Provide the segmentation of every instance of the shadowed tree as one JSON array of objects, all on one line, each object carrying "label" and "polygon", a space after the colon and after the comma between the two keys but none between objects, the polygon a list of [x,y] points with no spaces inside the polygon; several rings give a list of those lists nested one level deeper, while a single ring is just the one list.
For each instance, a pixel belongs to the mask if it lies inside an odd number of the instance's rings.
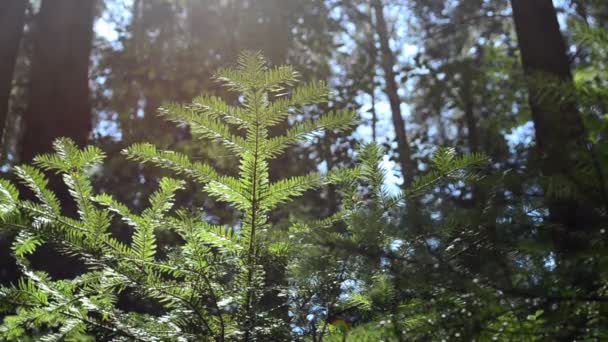
[{"label": "shadowed tree", "polygon": [[0,100],[0,141],[2,141],[7,118],[13,75],[23,30],[27,0],[5,0],[0,3]]},{"label": "shadowed tree", "polygon": [[398,155],[401,166],[404,187],[407,187],[412,181],[418,167],[412,157],[412,152],[409,144],[405,124],[401,110],[401,101],[399,97],[396,76],[394,69],[396,63],[394,54],[389,45],[390,38],[386,21],[384,16],[382,0],[373,0],[372,4],[374,11],[376,21],[375,26],[380,45],[379,52],[381,62],[384,74],[385,82],[386,94],[389,99],[390,106],[392,114],[392,119],[396,137]]},{"label": "shadowed tree", "polygon": [[[545,79],[566,86],[572,86],[573,81],[565,43],[560,31],[555,9],[551,0],[512,0],[513,17],[518,39],[524,71],[529,79],[528,85],[529,99],[535,130],[537,146],[542,159],[542,174],[547,177],[571,177],[573,166],[579,164],[585,153],[585,143],[586,135],[582,118],[578,110],[575,97],[567,97],[558,101],[552,96],[546,96],[546,83],[539,80]],[[575,248],[571,233],[575,230],[582,229],[588,223],[591,217],[582,204],[572,199],[548,199],[547,204],[550,210],[550,219],[570,232],[561,232],[559,227],[553,235],[558,248],[565,249]]]},{"label": "shadowed tree", "polygon": [[89,60],[92,44],[95,0],[46,0],[41,3],[41,8],[34,21],[34,40],[31,75],[30,95],[28,107],[24,117],[24,133],[21,143],[20,160],[27,163],[37,154],[51,151],[53,139],[63,136],[71,137],[79,145],[85,145],[92,127],[92,117],[90,105],[88,80]]},{"label": "shadowed tree", "polygon": [[[23,30],[27,0],[7,0],[0,2],[0,142],[3,141],[5,127],[8,114],[10,94],[11,94],[13,75]],[[0,282],[4,283],[11,280],[15,280],[16,270],[14,261],[10,255],[10,249],[4,236],[0,236]]]},{"label": "shadowed tree", "polygon": [[[20,162],[31,162],[35,155],[52,151],[52,142],[59,137],[71,137],[78,146],[85,146],[92,128],[92,115],[89,94],[89,61],[92,47],[93,27],[96,5],[96,0],[44,0],[34,20],[33,44],[28,107],[23,117],[24,130],[20,146]],[[54,277],[71,277],[83,270],[82,265],[76,259],[61,257],[55,252],[53,246],[44,246],[32,258],[32,264],[41,264],[48,260],[53,260],[46,269]],[[67,213],[72,216],[76,214],[76,208],[66,188],[62,186],[59,177],[50,178],[50,187],[55,190]]]}]

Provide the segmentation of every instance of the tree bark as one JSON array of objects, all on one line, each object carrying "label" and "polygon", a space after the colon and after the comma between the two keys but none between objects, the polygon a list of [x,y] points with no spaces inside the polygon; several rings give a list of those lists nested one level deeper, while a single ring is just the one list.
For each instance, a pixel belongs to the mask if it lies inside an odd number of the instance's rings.
[{"label": "tree bark", "polygon": [[[566,51],[566,46],[560,31],[555,9],[551,0],[512,0],[513,15],[524,69],[527,76],[531,78],[547,76],[553,77],[562,82],[572,83],[570,64]],[[548,161],[557,161],[566,158],[561,145],[565,142],[577,148],[584,140],[584,129],[582,120],[574,100],[563,101],[557,104],[550,100],[544,101],[540,93],[542,89],[533,80],[529,84],[530,102],[538,146],[546,155]]]},{"label": "tree bark", "polygon": [[[52,142],[59,137],[70,137],[79,147],[86,144],[92,128],[92,115],[89,94],[89,62],[92,45],[96,0],[43,0],[39,12],[34,20],[33,47],[28,108],[23,116],[24,130],[21,142],[20,159],[21,163],[29,163],[37,154],[53,152]],[[44,244],[29,258],[33,267],[47,271],[54,278],[71,278],[85,271],[85,265],[76,258],[57,253],[54,244]],[[60,176],[49,175],[49,188],[54,191],[61,203],[64,214],[70,216],[76,216],[76,206]]]},{"label": "tree bark", "polygon": [[396,79],[396,75],[393,69],[395,65],[395,56],[389,45],[389,36],[387,24],[384,16],[382,0],[372,0],[372,4],[374,11],[376,20],[375,27],[380,43],[380,57],[384,73],[386,92],[389,100],[398,148],[397,147],[402,175],[404,180],[403,187],[410,185],[417,170],[417,166],[412,157],[412,153],[407,136],[405,122],[403,118],[400,105],[401,101],[398,94],[398,88]]},{"label": "tree bark", "polygon": [[[537,149],[541,157],[543,175],[547,177],[560,176],[572,177],[573,167],[587,156],[585,145],[586,135],[581,115],[578,110],[575,97],[557,101],[551,96],[542,96],[549,82],[554,81],[566,85],[573,83],[569,60],[565,43],[560,31],[555,9],[551,0],[511,0],[515,25],[524,71],[528,79],[529,100],[535,129]],[[577,241],[571,233],[581,231],[594,220],[581,202],[571,199],[563,199],[545,198],[550,212],[550,220],[559,226],[554,233],[554,239],[557,246],[562,252],[575,251],[586,245],[584,241]],[[539,83],[539,79],[548,81]]]},{"label": "tree bark", "polygon": [[[541,169],[543,176],[572,180],[579,185],[581,176],[579,171],[581,164],[593,165],[594,158],[586,147],[586,131],[574,96],[559,100],[552,96],[543,96],[548,82],[555,82],[563,86],[571,86],[573,82],[566,45],[560,31],[555,9],[551,0],[511,0],[513,14],[524,70],[528,80],[529,101],[536,134],[536,141],[541,160]],[[597,208],[597,202],[584,196],[594,197],[593,193],[597,189],[584,189],[577,185],[579,193],[585,194],[576,198],[557,198],[553,196],[545,196],[545,202],[549,211],[548,221],[556,254],[555,256],[556,272],[559,276],[560,287],[575,289],[581,293],[596,294],[600,285],[598,264],[583,264],[581,256],[592,251],[592,236],[602,226],[600,217],[593,208]],[[572,340],[573,336],[578,336],[586,323],[582,323],[576,320],[561,329],[556,340]],[[602,183],[601,175],[597,182]]]},{"label": "tree bark", "polygon": [[[9,110],[9,102],[12,86],[13,76],[23,30],[27,0],[5,0],[0,2],[0,143],[4,142],[3,138]],[[18,272],[15,261],[11,255],[10,243],[12,240],[11,234],[3,234],[0,235],[0,284],[7,284],[13,282],[17,279]],[[5,317],[0,313],[0,319]]]},{"label": "tree bark", "polygon": [[9,109],[9,101],[11,92],[13,76],[21,39],[23,34],[23,30],[27,0],[4,0],[0,2],[0,101],[0,143],[2,143]]},{"label": "tree bark", "polygon": [[88,73],[93,34],[93,24],[95,8],[95,0],[44,0],[35,20],[30,92],[28,108],[23,119],[24,125],[24,132],[21,143],[20,162],[30,162],[36,154],[52,151],[52,143],[56,138],[64,136],[72,138],[78,145],[85,145],[92,128],[92,116],[89,96]]},{"label": "tree bark", "polygon": [[[377,143],[377,124],[378,120],[376,108],[376,93],[375,95],[376,86],[375,84],[377,71],[378,53],[373,33],[369,43],[369,79],[370,85],[369,94],[371,98],[371,112],[372,116],[371,120],[372,138],[373,143]],[[368,16],[370,25],[373,25],[373,12],[372,8],[369,8]],[[372,26],[371,32],[373,32],[373,28]]]}]

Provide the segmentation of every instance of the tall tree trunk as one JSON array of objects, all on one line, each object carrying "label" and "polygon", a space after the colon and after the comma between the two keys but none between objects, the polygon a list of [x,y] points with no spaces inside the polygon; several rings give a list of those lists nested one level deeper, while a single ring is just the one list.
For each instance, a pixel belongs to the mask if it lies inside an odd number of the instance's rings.
[{"label": "tall tree trunk", "polygon": [[378,55],[375,38],[373,32],[373,11],[371,7],[369,9],[368,16],[370,25],[372,25],[371,32],[371,39],[369,39],[369,53],[369,76],[370,88],[369,92],[371,99],[371,112],[372,116],[371,121],[372,136],[372,140],[375,144],[377,141],[377,124],[378,120],[376,108],[376,93],[375,95],[376,86],[375,84],[377,71]]},{"label": "tall tree trunk", "polygon": [[4,0],[0,2],[0,143],[2,143],[6,124],[9,107],[9,101],[12,85],[12,80],[20,43],[22,37],[27,0]]},{"label": "tall tree trunk", "polygon": [[[0,2],[0,144],[4,142],[4,133],[8,115],[10,94],[11,93],[13,76],[20,43],[22,36],[27,0],[4,0]],[[0,235],[0,284],[7,284],[15,281],[18,273],[15,261],[10,254],[11,252],[10,245],[12,237],[4,233]],[[0,320],[4,317],[0,313]]]},{"label": "tall tree trunk", "polygon": [[89,96],[88,73],[92,43],[95,0],[44,0],[35,21],[34,46],[32,60],[32,70],[28,109],[24,117],[24,133],[21,144],[20,160],[27,163],[37,154],[51,151],[53,142],[57,137],[66,136],[71,138],[79,145],[85,145],[92,128],[92,117]]},{"label": "tall tree trunk", "polygon": [[[585,129],[574,98],[557,101],[549,96],[542,96],[546,82],[541,82],[537,80],[545,78],[566,84],[572,84],[572,76],[565,43],[560,31],[555,9],[551,0],[511,0],[514,19],[524,71],[528,79],[529,100],[536,134],[537,147],[542,159],[542,172],[546,177],[561,176],[571,176],[572,168],[585,154]],[[582,204],[574,200],[569,200],[546,198],[550,213],[550,219],[561,226],[554,234],[558,248],[565,250],[578,249],[574,239],[570,232],[581,230],[588,224],[590,219]]]},{"label": "tall tree trunk", "polygon": [[535,129],[538,147],[545,154],[547,162],[560,169],[558,162],[567,161],[568,155],[564,153],[563,144],[566,143],[570,147],[578,149],[584,141],[584,127],[574,99],[567,100],[557,103],[547,97],[539,96],[543,89],[532,79],[542,77],[550,77],[565,83],[572,83],[570,64],[566,51],[566,46],[560,31],[555,9],[551,0],[512,0],[513,16],[515,24],[523,66],[526,74],[532,80],[529,84],[529,97]]},{"label": "tall tree trunk", "polygon": [[[405,122],[402,115],[401,107],[401,101],[399,97],[395,71],[393,69],[396,63],[395,55],[390,47],[388,27],[384,16],[382,0],[372,0],[371,4],[374,11],[376,21],[375,28],[380,43],[379,54],[379,58],[381,62],[384,74],[385,90],[388,97],[391,110],[393,124],[397,142],[397,151],[403,179],[402,189],[406,189],[411,185],[417,172],[417,164],[412,156],[412,151],[408,140]],[[423,230],[424,218],[422,214],[421,207],[416,199],[412,199],[407,201],[406,214],[406,221],[410,232],[416,236],[423,234]]]},{"label": "tall tree trunk", "polygon": [[[43,0],[39,12],[34,20],[33,52],[32,56],[29,100],[28,107],[23,118],[24,132],[21,143],[20,162],[28,163],[38,154],[52,152],[52,142],[59,137],[70,137],[80,146],[86,145],[92,126],[92,116],[89,95],[89,62],[92,45],[94,16],[96,4],[96,0]],[[84,271],[84,264],[74,257],[68,257],[56,252],[53,244],[46,244],[40,247],[30,259],[34,268],[43,269],[56,278],[70,278]],[[57,194],[65,214],[71,216],[76,215],[76,206],[59,176],[50,176],[49,187]]]},{"label": "tall tree trunk", "polygon": [[380,57],[384,74],[386,91],[389,101],[392,114],[392,119],[397,141],[399,159],[404,181],[404,187],[410,185],[418,167],[412,157],[412,153],[407,136],[405,122],[403,118],[400,105],[401,101],[398,94],[398,88],[396,80],[396,75],[393,69],[395,65],[395,56],[389,45],[389,36],[387,24],[384,16],[382,0],[372,0],[372,4],[374,11],[376,20],[375,27],[380,43]]},{"label": "tall tree trunk", "polygon": [[[536,141],[542,164],[541,169],[544,176],[574,180],[578,183],[581,176],[577,170],[577,165],[592,163],[593,158],[586,148],[586,131],[574,97],[556,100],[554,96],[542,96],[547,82],[558,82],[562,85],[571,86],[573,82],[566,45],[560,31],[555,9],[551,0],[511,0],[515,25],[525,73],[528,78],[529,101],[536,133]],[[572,288],[582,293],[596,294],[601,283],[597,264],[585,263],[587,253],[591,251],[590,235],[601,226],[599,216],[593,209],[596,203],[578,198],[558,198],[546,196],[545,201],[549,210],[549,222],[556,253],[555,257],[556,269],[562,288]],[[587,323],[575,320],[564,326],[556,340],[571,340],[580,333]],[[579,189],[581,193],[588,195],[597,189]]]}]

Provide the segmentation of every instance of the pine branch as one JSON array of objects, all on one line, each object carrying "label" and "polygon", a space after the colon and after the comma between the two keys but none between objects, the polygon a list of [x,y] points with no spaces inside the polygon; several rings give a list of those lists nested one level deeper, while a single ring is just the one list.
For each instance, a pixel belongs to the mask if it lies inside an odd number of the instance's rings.
[{"label": "pine branch", "polygon": [[132,160],[144,163],[148,162],[160,167],[168,169],[178,174],[187,176],[202,183],[206,183],[220,178],[218,174],[211,166],[198,162],[193,162],[186,156],[178,152],[157,150],[157,147],[151,144],[143,143],[145,144],[135,144],[124,150],[122,153]]}]

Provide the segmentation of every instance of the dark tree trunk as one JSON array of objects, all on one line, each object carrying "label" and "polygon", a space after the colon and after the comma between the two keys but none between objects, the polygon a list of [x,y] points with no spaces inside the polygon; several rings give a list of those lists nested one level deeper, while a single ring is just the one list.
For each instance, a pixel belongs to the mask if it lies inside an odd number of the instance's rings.
[{"label": "dark tree trunk", "polygon": [[[20,146],[20,161],[27,164],[38,154],[52,152],[52,144],[55,139],[61,137],[70,137],[79,147],[86,144],[92,128],[92,115],[89,97],[89,64],[93,35],[93,26],[96,4],[96,0],[44,0],[34,22],[33,45],[29,99],[28,107],[23,119],[24,132]],[[85,267],[78,259],[58,253],[52,244],[45,244],[34,253],[30,260],[33,268],[46,270],[53,278],[70,278],[83,272]],[[56,194],[61,203],[65,215],[72,216],[76,215],[76,206],[59,176],[50,176],[49,186]]]},{"label": "dark tree trunk", "polygon": [[[10,94],[11,93],[13,76],[20,43],[22,37],[27,0],[4,0],[0,2],[0,144],[4,142],[4,133],[8,115]],[[10,254],[10,247],[11,239],[10,234],[2,234],[0,237],[0,284],[6,284],[15,281],[18,273],[15,261]],[[0,319],[4,316],[0,315]]]},{"label": "dark tree trunk", "polygon": [[[380,43],[379,54],[379,59],[381,62],[384,74],[385,86],[385,92],[388,97],[391,110],[393,124],[396,136],[398,159],[400,164],[403,181],[402,188],[407,189],[412,183],[417,172],[417,164],[412,156],[412,152],[407,135],[405,121],[403,118],[401,108],[401,101],[398,92],[398,86],[394,69],[396,62],[395,56],[390,47],[388,27],[384,16],[382,0],[372,0],[371,4],[375,15],[375,29]],[[423,232],[422,224],[424,220],[419,203],[416,199],[408,200],[406,212],[406,220],[411,232],[417,235]]]},{"label": "dark tree trunk", "polygon": [[[578,111],[575,97],[559,101],[551,96],[542,96],[547,84],[554,81],[566,85],[573,83],[566,46],[560,31],[555,9],[551,0],[511,0],[514,19],[524,71],[528,79],[529,100],[536,134],[536,141],[542,164],[542,174],[547,177],[561,176],[568,178],[576,177],[574,166],[588,158],[585,146],[586,134],[581,115]],[[553,233],[556,246],[562,253],[577,252],[586,245],[585,238],[580,234],[593,223],[594,215],[590,215],[588,207],[576,200],[570,199],[557,199],[548,197],[546,201],[550,211],[550,220],[557,225]]]},{"label": "dark tree trunk", "polygon": [[[378,57],[378,53],[373,33],[369,43],[369,73],[369,77],[370,87],[369,92],[371,99],[371,111],[372,117],[371,122],[372,136],[372,140],[375,144],[377,141],[377,126],[378,118],[376,108],[376,97],[375,93],[376,87],[376,80]],[[368,14],[369,16],[369,22],[373,24],[373,11],[371,7]]]},{"label": "dark tree trunk", "polygon": [[27,0],[4,0],[0,2],[0,143],[2,143],[9,109],[9,101],[12,85],[12,80],[20,43],[22,37]]},{"label": "dark tree trunk", "polygon": [[95,6],[95,0],[44,0],[35,21],[34,44],[32,60],[32,70],[28,109],[23,119],[24,125],[24,133],[21,143],[20,162],[29,162],[37,154],[52,151],[52,143],[57,137],[66,136],[71,138],[79,145],[85,145],[92,128],[92,117],[89,96],[88,74],[93,32],[93,25]]},{"label": "dark tree trunk", "polygon": [[[551,0],[512,0],[513,15],[524,69],[526,74],[529,78],[550,77],[563,82],[572,83],[570,64],[566,51],[566,46],[560,31],[555,9]],[[562,144],[566,143],[575,148],[579,148],[584,139],[584,129],[582,120],[574,100],[569,100],[556,103],[548,97],[539,96],[542,90],[534,80],[529,83],[530,102],[538,146],[545,155],[549,163],[562,161],[568,157],[564,152]]]},{"label": "dark tree trunk", "polygon": [[405,124],[400,107],[401,103],[398,93],[398,88],[396,79],[396,75],[393,69],[395,65],[395,56],[389,45],[389,36],[387,24],[384,16],[382,0],[373,0],[372,5],[374,10],[376,22],[375,26],[378,36],[380,44],[380,57],[384,74],[386,91],[389,101],[392,114],[392,119],[396,137],[400,164],[404,181],[404,187],[409,186],[417,170],[417,166],[412,157],[412,154],[407,135]]}]

